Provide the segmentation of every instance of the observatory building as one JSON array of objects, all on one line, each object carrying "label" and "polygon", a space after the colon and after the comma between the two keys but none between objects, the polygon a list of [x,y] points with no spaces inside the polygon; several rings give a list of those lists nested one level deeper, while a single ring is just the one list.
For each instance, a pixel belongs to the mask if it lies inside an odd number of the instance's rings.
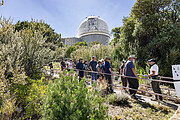
[{"label": "observatory building", "polygon": [[82,42],[86,41],[90,46],[90,43],[94,41],[98,41],[102,43],[104,45],[108,45],[108,44],[110,41],[110,36],[109,29],[105,21],[100,18],[101,17],[95,16],[90,16],[86,18],[80,25],[78,31],[77,37],[66,38],[62,38],[62,42],[67,45],[69,46],[75,44],[77,42]]}]

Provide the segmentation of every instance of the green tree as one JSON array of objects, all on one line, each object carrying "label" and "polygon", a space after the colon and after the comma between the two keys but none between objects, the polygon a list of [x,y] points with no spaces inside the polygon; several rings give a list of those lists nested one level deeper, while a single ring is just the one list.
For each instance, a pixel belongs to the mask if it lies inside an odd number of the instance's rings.
[{"label": "green tree", "polygon": [[94,41],[90,43],[90,45],[91,47],[95,45],[100,44],[101,46],[101,42],[97,41]]},{"label": "green tree", "polygon": [[85,40],[84,42],[78,42],[71,46],[67,48],[67,51],[66,49],[64,57],[66,58],[70,58],[71,53],[76,50],[84,46],[88,46],[88,44]]},{"label": "green tree", "polygon": [[15,31],[26,30],[31,29],[33,31],[38,31],[42,34],[45,39],[46,37],[46,42],[51,42],[56,43],[61,42],[61,34],[56,33],[55,30],[50,27],[50,25],[49,25],[42,20],[38,21],[36,21],[32,19],[30,22],[26,21],[21,21],[23,22],[18,21],[15,25]]},{"label": "green tree", "polygon": [[121,27],[115,27],[117,28],[113,28],[111,31],[111,34],[113,34],[113,38],[109,44],[114,45],[114,46],[119,42],[121,31]]},{"label": "green tree", "polygon": [[[119,39],[118,46],[119,44],[123,51],[125,55],[135,53],[136,54],[138,58],[137,60],[139,65],[145,68],[146,63],[148,59],[153,58],[158,58],[156,59],[160,62],[157,63],[161,66],[160,68],[161,74],[170,76],[171,74],[171,68],[170,68],[172,64],[178,64],[179,60],[178,62],[179,54],[175,57],[174,53],[179,51],[178,46],[179,46],[179,42],[177,42],[179,38],[179,33],[178,35],[179,29],[180,16],[179,13],[180,9],[179,8],[179,4],[178,0],[137,0],[131,11],[131,12],[130,16],[123,19],[123,25],[120,30],[121,34],[120,33],[120,37],[116,35],[114,39]],[[171,57],[176,60],[174,60],[173,62]],[[120,54],[117,51],[116,52],[116,54]],[[117,31],[117,34],[119,34],[119,31]],[[170,56],[170,54],[173,54],[173,56]]]}]

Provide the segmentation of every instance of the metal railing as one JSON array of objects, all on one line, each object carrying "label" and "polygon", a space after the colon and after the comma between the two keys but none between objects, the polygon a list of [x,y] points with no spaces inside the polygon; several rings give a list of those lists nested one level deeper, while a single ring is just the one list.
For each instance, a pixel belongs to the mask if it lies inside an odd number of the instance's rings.
[{"label": "metal railing", "polygon": [[[122,86],[120,85],[111,85],[114,87],[119,87],[133,90],[142,92],[147,93],[153,95],[157,95],[158,99],[158,104],[160,101],[159,96],[163,96],[164,97],[173,99],[180,100],[180,98],[176,97],[174,97],[170,96],[170,91],[175,91],[174,89],[164,88],[160,88],[163,89],[168,90],[168,95],[161,94],[155,93],[154,93],[147,91],[136,89],[131,88]],[[149,81],[154,81],[158,82],[167,83],[173,84],[175,83],[171,81],[167,81],[154,79],[140,78],[128,76],[117,74],[100,73],[95,71],[88,71],[84,70],[74,69],[74,71],[80,71],[90,73],[97,73],[107,75],[122,77],[131,78],[137,79],[141,79]],[[141,86],[150,87],[152,86],[141,84],[140,84]],[[59,70],[53,69],[55,70],[57,74],[59,74],[61,70],[57,71]],[[164,77],[162,78],[166,78],[173,79],[169,77]],[[47,69],[46,72],[48,71]],[[50,70],[49,71],[50,73]]]}]

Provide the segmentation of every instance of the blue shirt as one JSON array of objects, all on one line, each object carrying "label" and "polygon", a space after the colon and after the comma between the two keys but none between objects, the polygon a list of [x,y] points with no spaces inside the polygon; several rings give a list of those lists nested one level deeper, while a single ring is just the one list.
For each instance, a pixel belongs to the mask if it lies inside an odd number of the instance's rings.
[{"label": "blue shirt", "polygon": [[128,60],[128,61],[125,66],[125,75],[127,76],[136,77],[133,72],[132,69],[132,68],[136,68],[135,67],[132,61]]},{"label": "blue shirt", "polygon": [[92,62],[91,60],[89,66],[91,66],[93,71],[97,71],[96,66],[97,66],[97,62],[92,60]]},{"label": "blue shirt", "polygon": [[111,74],[111,71],[110,73],[109,68],[111,68],[110,63],[107,61],[105,61],[105,73],[107,73]]}]

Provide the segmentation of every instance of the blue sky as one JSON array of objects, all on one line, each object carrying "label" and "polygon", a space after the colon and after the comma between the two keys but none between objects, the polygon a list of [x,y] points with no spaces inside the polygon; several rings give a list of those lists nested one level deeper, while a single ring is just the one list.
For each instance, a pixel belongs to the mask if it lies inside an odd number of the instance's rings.
[{"label": "blue sky", "polygon": [[112,28],[122,26],[122,22],[123,16],[129,16],[132,7],[136,1],[137,0],[4,0],[4,5],[0,7],[0,16],[4,16],[6,18],[12,17],[11,18],[15,24],[18,20],[22,21],[26,20],[30,21],[31,19],[32,18],[36,20],[40,20],[42,19],[52,27],[57,33],[61,33],[63,38],[64,37],[72,37],[77,35],[79,25],[86,17],[92,15],[99,16],[108,24],[110,32]]}]

